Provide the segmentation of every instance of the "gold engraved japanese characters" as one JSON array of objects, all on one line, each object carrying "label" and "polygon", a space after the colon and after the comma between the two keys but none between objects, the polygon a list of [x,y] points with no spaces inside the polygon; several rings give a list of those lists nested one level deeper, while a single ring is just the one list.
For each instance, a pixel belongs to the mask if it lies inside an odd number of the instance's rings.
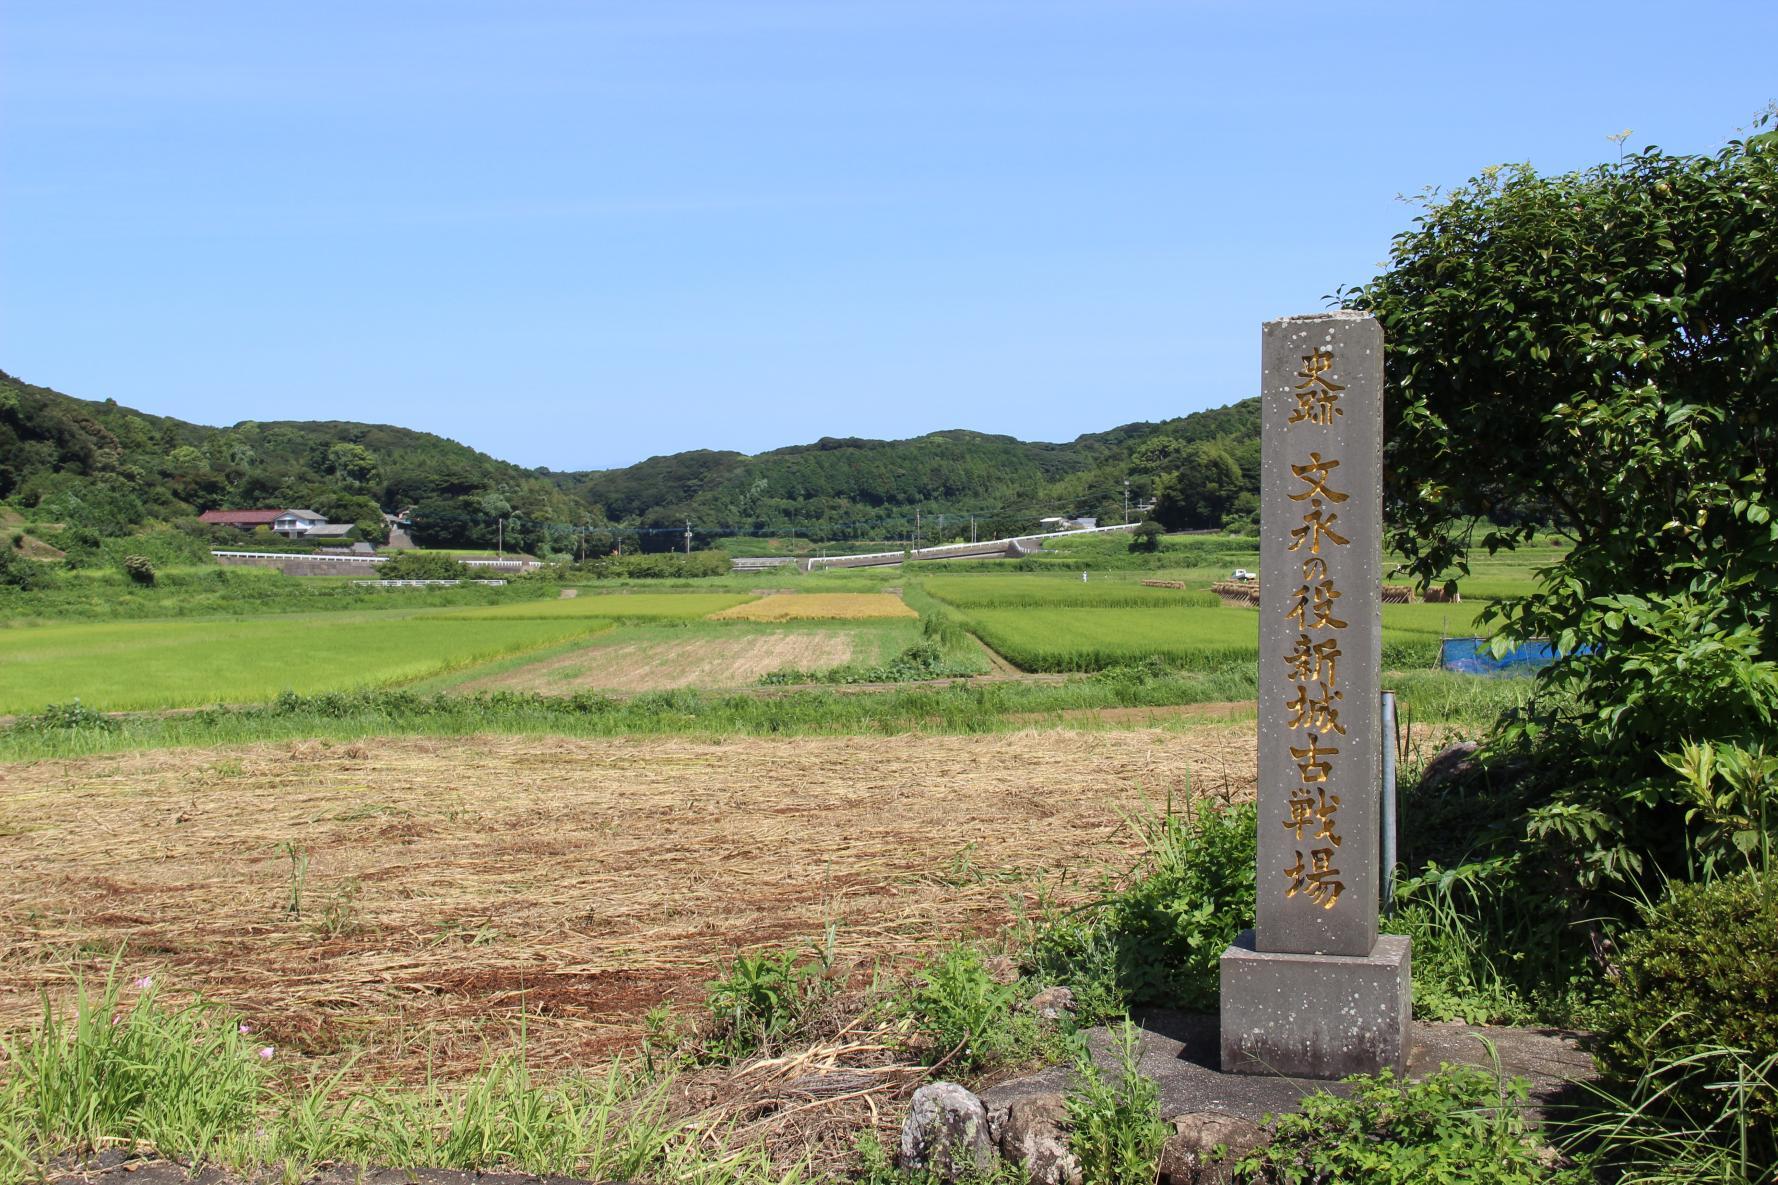
[{"label": "gold engraved japanese characters", "polygon": [[1338,404],[1340,393],[1346,389],[1344,385],[1333,383],[1329,375],[1333,362],[1333,351],[1323,348],[1317,348],[1309,355],[1302,356],[1303,367],[1295,376],[1304,381],[1294,386],[1293,393],[1298,405],[1286,423],[1306,422],[1321,426],[1331,425],[1334,416],[1343,416],[1343,409]]},{"label": "gold engraved japanese characters", "polygon": [[[1281,701],[1285,725],[1306,743],[1288,745],[1300,782],[1291,789],[1282,823],[1295,839],[1294,863],[1284,870],[1287,898],[1300,895],[1324,909],[1332,909],[1345,889],[1335,860],[1342,841],[1337,828],[1341,797],[1328,788],[1340,750],[1333,740],[1348,733],[1340,718],[1345,696],[1339,680],[1340,632],[1349,627],[1336,608],[1342,593],[1329,560],[1352,542],[1338,530],[1338,507],[1350,500],[1350,493],[1335,487],[1342,460],[1324,454],[1325,444],[1289,466],[1291,480],[1301,485],[1285,496],[1301,510],[1300,525],[1290,530],[1288,550],[1300,559],[1301,585],[1286,599],[1284,614],[1298,629],[1288,652],[1280,655],[1290,683]],[[1327,428],[1344,413],[1338,402],[1346,387],[1333,379],[1334,352],[1317,347],[1303,357],[1288,423]]]}]

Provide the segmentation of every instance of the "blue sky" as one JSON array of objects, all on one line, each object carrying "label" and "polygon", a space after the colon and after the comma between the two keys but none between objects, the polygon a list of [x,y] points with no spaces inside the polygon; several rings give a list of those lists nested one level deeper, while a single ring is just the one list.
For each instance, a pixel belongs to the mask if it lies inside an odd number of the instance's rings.
[{"label": "blue sky", "polygon": [[434,430],[522,464],[601,468],[696,446],[757,451],[830,435],[900,437],[954,426],[1049,440],[1226,403],[1253,391],[1263,319],[1322,308],[1324,294],[1369,277],[1413,212],[1396,197],[1512,159],[1559,171],[1616,157],[1608,132],[1686,152],[1714,150],[1778,95],[1778,3],[1350,3],[659,0],[175,3],[6,0],[0,8],[0,367],[32,382],[212,424],[251,419],[364,419]]}]

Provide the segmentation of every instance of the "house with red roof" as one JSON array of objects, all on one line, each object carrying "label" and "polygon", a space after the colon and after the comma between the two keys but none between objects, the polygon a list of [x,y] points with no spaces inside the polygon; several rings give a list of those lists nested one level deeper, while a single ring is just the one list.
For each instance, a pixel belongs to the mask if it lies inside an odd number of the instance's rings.
[{"label": "house with red roof", "polygon": [[325,517],[311,510],[301,509],[264,509],[236,510],[222,509],[206,511],[199,515],[199,521],[208,525],[229,526],[248,531],[263,527],[292,539],[303,537],[328,525]]}]

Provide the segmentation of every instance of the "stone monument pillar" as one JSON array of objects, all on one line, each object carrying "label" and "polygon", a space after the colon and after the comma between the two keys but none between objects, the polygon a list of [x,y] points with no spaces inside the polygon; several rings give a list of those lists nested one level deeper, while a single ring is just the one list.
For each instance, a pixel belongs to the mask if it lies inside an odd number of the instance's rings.
[{"label": "stone monument pillar", "polygon": [[1379,933],[1381,760],[1380,613],[1383,342],[1380,325],[1369,315],[1344,311],[1280,319],[1263,326],[1260,618],[1259,626],[1257,926],[1237,939],[1221,958],[1221,1058],[1223,1071],[1318,1078],[1404,1067],[1410,1010],[1408,941]]}]

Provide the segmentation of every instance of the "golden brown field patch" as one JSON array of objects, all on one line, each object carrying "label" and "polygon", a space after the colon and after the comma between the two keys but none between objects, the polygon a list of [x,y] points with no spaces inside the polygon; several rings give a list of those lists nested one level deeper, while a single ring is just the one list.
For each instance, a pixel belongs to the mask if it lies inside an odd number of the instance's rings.
[{"label": "golden brown field patch", "polygon": [[645,1011],[663,1000],[694,1005],[707,982],[737,950],[815,944],[832,922],[840,961],[863,976],[874,963],[911,959],[950,935],[995,932],[1011,919],[1009,899],[1060,882],[1062,900],[1081,897],[1102,862],[1123,863],[1136,840],[1119,813],[1181,792],[1188,778],[1203,792],[1251,793],[1254,742],[1248,725],[1193,730],[1029,731],[974,737],[905,736],[727,740],[482,737],[266,744],[210,750],[176,750],[0,765],[0,1029],[17,1034],[40,1017],[39,990],[65,993],[76,973],[102,978],[115,950],[125,982],[149,974],[172,997],[197,991],[241,1009],[288,1065],[332,1070],[358,1051],[354,1080],[452,1078],[512,1044],[521,1014],[533,1064],[577,1066],[638,1040]]},{"label": "golden brown field patch", "polygon": [[897,596],[885,593],[826,593],[820,594],[779,593],[709,615],[711,620],[739,620],[777,622],[804,620],[855,620],[918,617],[917,613]]}]

